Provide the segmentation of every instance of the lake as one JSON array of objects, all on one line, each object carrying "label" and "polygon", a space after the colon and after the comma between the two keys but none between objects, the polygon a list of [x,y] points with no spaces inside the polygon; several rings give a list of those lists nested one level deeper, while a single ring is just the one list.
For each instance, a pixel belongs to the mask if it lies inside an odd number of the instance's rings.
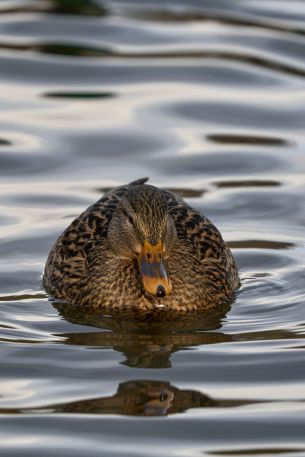
[{"label": "lake", "polygon": [[[94,456],[135,457],[280,455],[297,457],[305,455],[305,34],[305,1],[203,0],[94,0],[2,0],[0,7],[0,78],[1,84],[0,133],[0,454],[6,457]],[[223,314],[198,319],[190,316],[170,321],[121,319],[54,305],[42,289],[41,278],[47,255],[55,239],[71,221],[109,189],[147,175],[152,184],[173,190],[213,221],[233,250],[240,271],[241,287],[234,302]]]}]

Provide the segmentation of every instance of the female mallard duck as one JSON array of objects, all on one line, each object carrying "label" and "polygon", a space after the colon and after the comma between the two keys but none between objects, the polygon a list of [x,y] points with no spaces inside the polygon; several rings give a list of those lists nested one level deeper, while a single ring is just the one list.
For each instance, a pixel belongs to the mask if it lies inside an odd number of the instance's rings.
[{"label": "female mallard duck", "polygon": [[219,306],[230,300],[239,283],[237,270],[231,251],[216,228],[208,219],[186,204],[181,198],[170,192],[145,184],[148,178],[138,180],[109,192],[74,220],[58,239],[50,252],[45,269],[43,283],[46,290],[56,298],[72,304],[94,308],[151,310],[161,308],[176,311],[204,310]]}]

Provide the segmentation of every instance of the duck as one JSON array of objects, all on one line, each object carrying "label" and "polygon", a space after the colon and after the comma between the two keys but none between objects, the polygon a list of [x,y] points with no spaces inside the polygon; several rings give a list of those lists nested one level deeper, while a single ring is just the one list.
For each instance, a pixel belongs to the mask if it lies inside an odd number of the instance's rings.
[{"label": "duck", "polygon": [[148,178],[142,178],[109,191],[74,220],[59,237],[53,246],[47,259],[43,276],[43,286],[52,299],[68,305],[83,307],[91,310],[120,311],[151,311],[163,309],[177,313],[217,309],[232,300],[239,285],[239,278],[236,263],[228,245],[223,239],[219,231],[208,218],[187,204],[181,197],[170,191],[147,184]]}]

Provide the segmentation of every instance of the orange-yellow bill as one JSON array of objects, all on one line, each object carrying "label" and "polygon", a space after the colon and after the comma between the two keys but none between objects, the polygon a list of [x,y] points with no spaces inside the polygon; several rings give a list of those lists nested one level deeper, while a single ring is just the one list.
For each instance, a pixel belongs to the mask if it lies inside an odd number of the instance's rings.
[{"label": "orange-yellow bill", "polygon": [[163,245],[161,241],[154,245],[145,240],[139,256],[139,265],[144,287],[147,292],[158,297],[163,297],[166,295],[171,293],[172,289],[171,283],[167,275],[163,261]]}]

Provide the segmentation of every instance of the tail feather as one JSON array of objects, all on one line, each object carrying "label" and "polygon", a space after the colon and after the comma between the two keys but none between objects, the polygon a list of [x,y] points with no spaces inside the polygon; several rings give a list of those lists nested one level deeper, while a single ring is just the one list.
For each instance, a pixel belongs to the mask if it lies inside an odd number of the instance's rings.
[{"label": "tail feather", "polygon": [[131,182],[132,183],[127,184],[130,186],[137,185],[142,185],[146,183],[149,179],[149,177],[143,177],[145,178],[141,178]]}]

